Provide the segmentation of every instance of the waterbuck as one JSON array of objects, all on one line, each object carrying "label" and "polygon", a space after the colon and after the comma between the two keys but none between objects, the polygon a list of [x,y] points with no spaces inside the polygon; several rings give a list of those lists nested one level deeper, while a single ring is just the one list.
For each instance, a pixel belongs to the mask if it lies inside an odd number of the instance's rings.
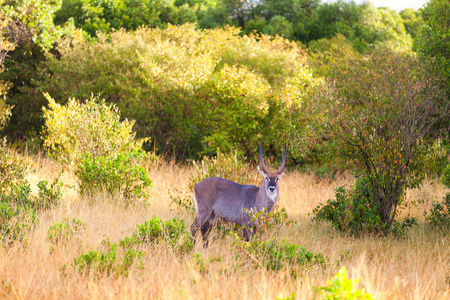
[{"label": "waterbuck", "polygon": [[199,229],[201,229],[204,249],[208,247],[208,237],[211,230],[217,219],[232,223],[238,224],[243,226],[243,232],[244,238],[247,242],[256,231],[256,221],[252,221],[249,212],[258,212],[265,208],[266,213],[270,213],[276,204],[279,194],[279,189],[278,180],[286,171],[285,165],[286,155],[286,145],[284,145],[284,150],[282,162],[280,168],[274,173],[270,172],[263,162],[262,142],[260,148],[260,161],[261,167],[257,166],[257,171],[265,177],[259,187],[252,185],[241,185],[235,182],[225,179],[217,177],[210,177],[203,180],[194,186],[193,198],[196,210],[196,216],[191,228],[194,243]]}]

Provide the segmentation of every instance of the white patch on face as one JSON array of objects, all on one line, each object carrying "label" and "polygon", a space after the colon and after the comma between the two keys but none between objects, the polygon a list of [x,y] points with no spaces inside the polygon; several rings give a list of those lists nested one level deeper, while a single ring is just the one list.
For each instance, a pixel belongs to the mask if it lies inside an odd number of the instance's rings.
[{"label": "white patch on face", "polygon": [[275,202],[277,199],[278,194],[276,188],[273,193],[272,191],[271,193],[271,191],[267,189],[266,191],[267,195],[271,200]]},{"label": "white patch on face", "polygon": [[193,198],[195,206],[196,212],[198,212],[198,207],[196,198],[195,193],[195,192],[194,190],[193,197]]}]

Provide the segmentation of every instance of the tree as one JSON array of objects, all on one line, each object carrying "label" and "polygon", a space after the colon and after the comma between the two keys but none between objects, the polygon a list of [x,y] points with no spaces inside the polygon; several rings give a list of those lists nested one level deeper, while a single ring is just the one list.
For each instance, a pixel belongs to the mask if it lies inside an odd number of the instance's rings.
[{"label": "tree", "polygon": [[[14,50],[15,44],[8,39],[4,34],[7,26],[10,21],[1,11],[0,13],[0,74],[4,71],[3,63],[6,57],[8,52]],[[10,106],[5,104],[6,94],[10,86],[9,82],[0,79],[0,130],[7,122],[11,113],[11,109]]]},{"label": "tree", "polygon": [[450,2],[446,0],[430,0],[420,11],[424,24],[421,28],[414,44],[414,49],[421,54],[423,59],[433,62],[436,68],[435,72],[444,78],[444,87],[450,96],[450,11]]},{"label": "tree", "polygon": [[372,207],[376,208],[381,221],[387,230],[393,221],[406,188],[420,185],[424,172],[421,163],[421,157],[427,153],[427,146],[432,143],[439,129],[436,125],[444,118],[449,116],[450,106],[438,84],[438,80],[427,69],[423,70],[419,60],[413,57],[381,48],[365,58],[351,60],[345,65],[332,71],[332,78],[317,94],[314,99],[317,104],[310,113],[318,115],[318,125],[314,128],[320,141],[327,140],[330,153],[348,167],[350,161],[354,170],[367,177],[370,183]]},{"label": "tree", "polygon": [[404,9],[399,13],[403,20],[403,22],[406,32],[412,36],[413,40],[417,35],[421,26],[423,25],[423,21],[420,17],[420,15],[419,11],[412,9]]},{"label": "tree", "polygon": [[53,14],[61,4],[60,0],[47,1],[43,0],[0,0],[2,12],[8,21],[2,35],[17,44],[14,51],[9,52],[9,59],[5,61],[5,71],[2,75],[5,80],[11,83],[6,102],[9,106],[13,106],[11,118],[7,126],[3,129],[6,134],[16,139],[26,138],[30,133],[35,135],[42,127],[41,108],[44,103],[40,92],[38,92],[34,83],[40,74],[38,70],[45,62],[45,52],[51,52],[58,54],[55,50],[55,45],[62,42],[60,37],[70,35],[73,31],[72,27],[55,26],[53,22]]}]

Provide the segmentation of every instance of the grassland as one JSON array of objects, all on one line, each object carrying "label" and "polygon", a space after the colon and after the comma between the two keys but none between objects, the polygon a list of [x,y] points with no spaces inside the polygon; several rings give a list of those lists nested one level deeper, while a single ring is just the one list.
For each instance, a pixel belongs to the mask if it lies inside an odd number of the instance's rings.
[{"label": "grassland", "polygon": [[[443,186],[427,181],[422,190],[408,191],[407,202],[422,200],[420,204],[406,209],[402,212],[419,218],[419,225],[412,228],[407,239],[368,236],[361,238],[354,238],[341,235],[327,225],[312,223],[310,213],[317,204],[333,197],[335,187],[352,184],[351,177],[342,176],[334,180],[318,180],[312,176],[297,172],[288,172],[281,180],[281,196],[278,206],[286,208],[290,219],[296,221],[296,225],[268,231],[263,235],[264,239],[275,238],[279,240],[284,239],[302,246],[314,253],[320,252],[329,259],[326,267],[313,267],[295,278],[290,275],[289,270],[271,271],[251,265],[236,268],[232,237],[220,237],[213,231],[210,248],[204,251],[198,243],[192,252],[184,255],[177,254],[167,246],[145,248],[144,269],[132,269],[128,277],[77,273],[70,265],[75,257],[98,247],[106,236],[114,242],[135,232],[136,225],[157,216],[163,219],[179,217],[189,226],[193,220],[193,213],[170,206],[169,192],[176,188],[181,191],[188,192],[188,178],[195,168],[169,164],[161,164],[150,167],[149,174],[153,182],[147,204],[139,203],[124,205],[120,200],[103,195],[87,198],[80,197],[74,189],[65,188],[62,203],[55,208],[39,214],[40,221],[36,228],[27,234],[25,242],[17,242],[8,247],[0,247],[0,298],[11,299],[248,299],[275,299],[281,295],[288,296],[294,293],[296,299],[314,299],[313,286],[324,285],[343,265],[347,268],[350,278],[360,278],[358,288],[363,288],[377,299],[450,299],[450,235],[434,231],[423,225],[423,211],[429,208],[431,201],[441,198],[447,191]],[[54,222],[60,222],[66,217],[79,219],[86,223],[86,230],[67,241],[54,246],[48,240],[47,231]],[[34,187],[42,179],[52,180],[59,174],[60,168],[50,160],[33,156],[36,168],[27,178]],[[62,181],[69,186],[77,184],[70,171],[63,174]],[[195,257],[197,252],[206,265],[200,269]],[[62,271],[64,264],[69,267]]]}]

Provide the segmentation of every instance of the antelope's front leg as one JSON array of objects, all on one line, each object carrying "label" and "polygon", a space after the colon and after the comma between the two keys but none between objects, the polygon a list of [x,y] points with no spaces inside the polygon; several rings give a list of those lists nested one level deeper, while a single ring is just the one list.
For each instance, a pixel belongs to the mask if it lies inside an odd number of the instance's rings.
[{"label": "antelope's front leg", "polygon": [[256,232],[256,227],[257,226],[248,224],[244,226],[243,231],[243,237],[246,242],[250,241],[252,237]]}]

